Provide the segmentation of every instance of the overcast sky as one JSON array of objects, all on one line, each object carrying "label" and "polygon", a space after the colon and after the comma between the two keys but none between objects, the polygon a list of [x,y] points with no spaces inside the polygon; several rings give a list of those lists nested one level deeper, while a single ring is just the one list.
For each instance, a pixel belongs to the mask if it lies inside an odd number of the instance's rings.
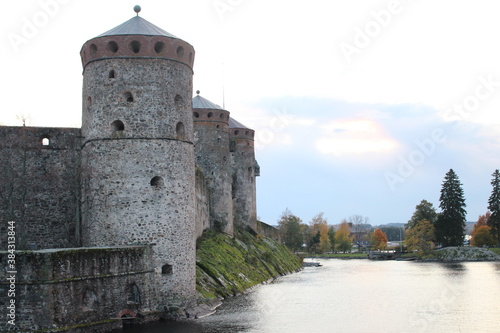
[{"label": "overcast sky", "polygon": [[99,0],[24,0],[7,2],[3,8],[0,70],[3,100],[0,123],[4,125],[20,125],[19,115],[23,115],[31,126],[80,127],[82,70],[79,52],[84,42],[134,17],[133,5],[140,4],[143,18],[192,44],[196,51],[194,70],[194,90],[200,89],[202,96],[225,107],[235,119],[256,130],[256,153],[262,175],[257,179],[258,217],[274,225],[286,207],[306,222],[322,211],[332,225],[352,215],[368,217],[371,224],[404,223],[410,219],[416,205],[424,198],[438,208],[441,185],[447,170],[454,169],[463,184],[470,222],[485,213],[491,189],[491,173],[500,166],[500,55],[498,1],[406,0],[394,1],[350,0],[181,0],[159,1]]}]

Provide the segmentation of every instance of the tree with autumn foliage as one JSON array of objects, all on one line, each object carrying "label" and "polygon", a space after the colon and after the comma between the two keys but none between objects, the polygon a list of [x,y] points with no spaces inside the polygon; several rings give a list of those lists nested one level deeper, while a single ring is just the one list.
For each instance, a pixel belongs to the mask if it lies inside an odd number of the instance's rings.
[{"label": "tree with autumn foliage", "polygon": [[471,233],[471,246],[481,247],[486,246],[491,247],[495,245],[496,241],[491,229],[487,224],[491,217],[491,213],[489,211],[484,215],[479,216],[477,223],[475,223],[473,229]]},{"label": "tree with autumn foliage", "polygon": [[373,233],[371,237],[371,244],[373,248],[380,250],[385,250],[387,246],[388,238],[387,240],[387,235],[379,228],[377,228]]},{"label": "tree with autumn foliage", "polygon": [[329,237],[328,229],[328,225],[326,224],[321,224],[320,227],[320,237],[319,248],[321,253],[323,253],[327,252],[331,249],[331,245]]},{"label": "tree with autumn foliage", "polygon": [[352,246],[353,237],[351,236],[350,235],[350,227],[347,221],[343,220],[343,221],[338,228],[335,233],[335,244],[336,250],[345,253],[351,250]]},{"label": "tree with autumn foliage", "polygon": [[423,219],[418,222],[411,228],[406,232],[405,241],[409,251],[417,251],[420,256],[425,255],[430,253],[434,247],[433,239],[435,238],[435,232],[434,225],[427,220]]}]

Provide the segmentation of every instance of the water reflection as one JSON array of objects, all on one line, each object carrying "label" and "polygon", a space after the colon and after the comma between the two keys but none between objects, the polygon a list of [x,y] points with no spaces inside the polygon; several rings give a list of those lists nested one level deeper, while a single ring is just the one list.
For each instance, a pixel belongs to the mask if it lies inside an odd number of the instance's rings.
[{"label": "water reflection", "polygon": [[500,263],[466,263],[454,264],[399,262],[392,261],[378,262],[363,260],[324,260],[320,268],[306,268],[301,272],[284,277],[269,285],[260,286],[248,294],[226,300],[215,315],[187,323],[158,323],[122,332],[133,333],[181,332],[186,333],[233,333],[237,332],[260,333],[285,333],[378,332],[500,332],[500,326],[497,319],[500,295]]}]

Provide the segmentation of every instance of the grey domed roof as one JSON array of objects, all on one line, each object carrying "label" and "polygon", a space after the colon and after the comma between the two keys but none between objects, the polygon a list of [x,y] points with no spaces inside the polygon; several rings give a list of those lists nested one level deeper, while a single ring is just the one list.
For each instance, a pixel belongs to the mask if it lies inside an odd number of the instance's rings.
[{"label": "grey domed roof", "polygon": [[121,35],[139,35],[160,36],[164,36],[174,38],[179,38],[175,36],[160,28],[139,16],[135,16],[129,20],[106,32],[98,36],[99,37]]},{"label": "grey domed roof", "polygon": [[192,108],[195,109],[212,109],[223,110],[223,108],[216,104],[204,98],[199,95],[196,95],[192,100]]},{"label": "grey domed roof", "polygon": [[249,129],[249,128],[237,121],[233,118],[230,117],[229,120],[229,128],[240,128]]}]

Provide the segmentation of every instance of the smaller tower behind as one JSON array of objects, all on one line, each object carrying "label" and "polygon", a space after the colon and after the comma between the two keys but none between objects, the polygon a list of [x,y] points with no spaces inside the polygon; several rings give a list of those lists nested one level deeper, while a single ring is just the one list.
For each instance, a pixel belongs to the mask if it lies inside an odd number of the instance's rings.
[{"label": "smaller tower behind", "polygon": [[229,130],[228,126],[229,116],[229,112],[199,95],[199,91],[197,91],[197,95],[192,99],[195,142],[195,148],[196,164],[203,172],[208,189],[209,195],[209,210],[210,228],[225,232],[231,235],[233,234],[233,204],[231,194],[231,184],[232,178],[229,147]]},{"label": "smaller tower behind", "polygon": [[233,174],[232,175],[232,188],[233,208],[234,222],[235,226],[245,227],[256,231],[256,221],[257,217],[256,210],[256,190],[255,177],[260,175],[260,170],[255,159],[254,144],[254,137],[255,131],[248,128],[231,117],[229,121],[231,161]]}]

